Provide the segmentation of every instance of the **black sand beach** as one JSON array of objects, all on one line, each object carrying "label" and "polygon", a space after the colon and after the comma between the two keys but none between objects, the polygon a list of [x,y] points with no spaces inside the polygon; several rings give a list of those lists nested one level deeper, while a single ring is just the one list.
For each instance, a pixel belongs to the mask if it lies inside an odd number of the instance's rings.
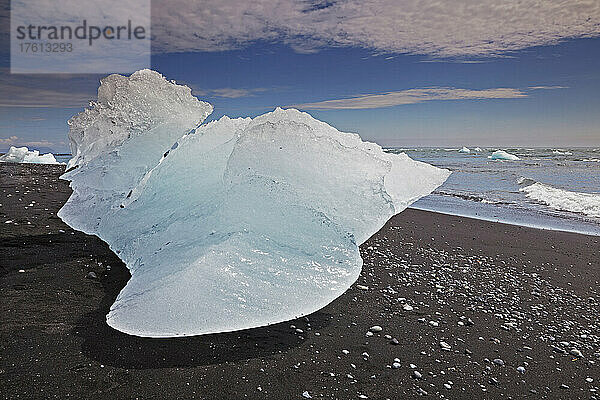
[{"label": "black sand beach", "polygon": [[[361,399],[399,399],[423,396],[454,399],[600,399],[600,237],[519,227],[409,209],[392,219],[361,247],[365,265],[357,283],[336,301],[308,317],[268,327],[224,334],[174,339],[148,339],[129,336],[108,328],[104,319],[113,300],[130,277],[125,267],[101,240],[70,229],[55,215],[70,193],[67,182],[58,180],[63,166],[0,164],[0,392],[3,399],[75,398],[80,399]],[[372,334],[367,333],[375,325],[383,329]]]}]

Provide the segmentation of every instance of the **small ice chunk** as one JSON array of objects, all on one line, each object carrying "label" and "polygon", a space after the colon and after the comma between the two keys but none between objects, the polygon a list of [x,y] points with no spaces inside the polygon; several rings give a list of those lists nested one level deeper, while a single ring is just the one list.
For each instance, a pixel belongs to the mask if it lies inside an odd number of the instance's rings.
[{"label": "small ice chunk", "polygon": [[26,147],[17,147],[11,146],[8,152],[0,157],[0,162],[15,163],[23,163],[46,164],[59,164],[52,153],[49,153],[40,155],[39,150],[30,150]]},{"label": "small ice chunk", "polygon": [[489,156],[487,157],[493,160],[512,160],[510,161],[520,160],[520,158],[515,155],[514,155],[502,150],[498,150],[494,152]]}]

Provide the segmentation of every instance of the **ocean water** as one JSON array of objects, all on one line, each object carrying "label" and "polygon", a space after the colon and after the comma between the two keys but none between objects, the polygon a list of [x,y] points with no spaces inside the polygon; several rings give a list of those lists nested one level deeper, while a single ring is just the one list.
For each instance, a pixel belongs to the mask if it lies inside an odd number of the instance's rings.
[{"label": "ocean water", "polygon": [[452,174],[447,181],[432,194],[421,199],[411,206],[414,208],[532,227],[600,235],[600,149],[588,148],[535,149],[527,148],[507,148],[501,149],[520,157],[518,161],[495,160],[488,158],[496,148],[485,148],[467,153],[459,152],[460,148],[393,148],[385,150],[393,153],[404,152],[414,159],[452,170]]},{"label": "ocean water", "polygon": [[73,157],[69,154],[61,154],[57,155],[54,155],[56,160],[60,163],[68,163],[68,161]]}]

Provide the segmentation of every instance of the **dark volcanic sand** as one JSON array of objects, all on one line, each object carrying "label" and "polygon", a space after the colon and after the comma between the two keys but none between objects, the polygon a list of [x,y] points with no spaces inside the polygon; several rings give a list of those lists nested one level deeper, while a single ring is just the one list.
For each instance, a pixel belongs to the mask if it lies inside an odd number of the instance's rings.
[{"label": "dark volcanic sand", "polygon": [[[305,318],[268,327],[232,333],[175,339],[147,339],[129,336],[108,328],[103,317],[130,275],[124,266],[100,239],[71,230],[54,215],[70,194],[67,183],[57,179],[63,167],[0,164],[0,392],[2,398],[211,399],[302,399],[306,397],[334,399],[401,399],[426,395],[435,398],[510,398],[595,399],[600,394],[600,297],[597,289],[600,278],[599,238],[560,232],[545,231],[407,209],[361,247],[365,263],[357,284],[325,308]],[[384,330],[367,337],[368,328],[379,324]],[[100,279],[85,278],[93,270]],[[575,347],[584,357],[569,354]],[[385,335],[397,338],[396,346]],[[441,341],[452,347],[443,351]],[[414,379],[413,369],[423,376]]]}]

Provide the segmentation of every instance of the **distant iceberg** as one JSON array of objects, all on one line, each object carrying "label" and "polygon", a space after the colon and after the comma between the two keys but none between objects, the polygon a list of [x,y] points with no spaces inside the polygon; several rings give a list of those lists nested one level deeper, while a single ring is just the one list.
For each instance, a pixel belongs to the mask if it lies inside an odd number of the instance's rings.
[{"label": "distant iceberg", "polygon": [[70,226],[105,240],[133,274],[106,316],[108,325],[135,336],[170,337],[224,332],[273,324],[312,313],[344,293],[357,278],[363,265],[358,246],[381,228],[389,218],[441,185],[451,172],[412,160],[406,155],[385,153],[378,145],[362,141],[358,135],[341,132],[301,111],[279,109],[255,118],[223,118],[206,124],[201,124],[212,111],[212,106],[193,97],[189,88],[171,83],[155,71],[141,70],[128,77],[113,75],[102,79],[96,104],[69,120],[71,148],[74,155],[63,178],[70,180],[73,193],[58,215]]},{"label": "distant iceberg", "polygon": [[463,147],[457,152],[462,153],[470,153],[471,151],[470,149],[466,147]]},{"label": "distant iceberg", "polygon": [[483,151],[482,148],[478,147],[476,147],[475,146],[474,151],[481,152]]},{"label": "distant iceberg", "polygon": [[553,150],[552,153],[556,155],[572,155],[572,152],[561,150]]},{"label": "distant iceberg", "polygon": [[515,155],[514,155],[502,150],[498,150],[494,152],[489,156],[487,157],[493,160],[520,160],[520,158]]},{"label": "distant iceberg", "polygon": [[59,164],[52,153],[40,155],[39,151],[35,150],[30,150],[26,147],[13,147],[11,146],[8,152],[0,157],[0,162],[17,163],[24,163],[47,164]]},{"label": "distant iceberg", "polygon": [[525,178],[519,178],[518,183],[525,186],[520,188],[519,191],[524,192],[526,196],[542,203],[556,210],[566,211],[583,214],[592,217],[600,217],[600,193],[584,193],[568,191],[563,189],[556,188],[542,183],[533,181]]}]

